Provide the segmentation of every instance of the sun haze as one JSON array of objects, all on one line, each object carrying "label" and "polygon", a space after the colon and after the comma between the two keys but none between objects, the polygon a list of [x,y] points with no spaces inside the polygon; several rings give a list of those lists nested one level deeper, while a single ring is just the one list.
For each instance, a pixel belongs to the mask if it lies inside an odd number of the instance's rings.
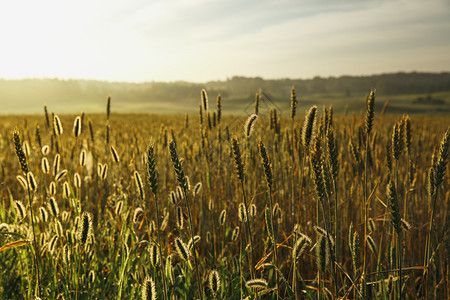
[{"label": "sun haze", "polygon": [[191,0],[149,1],[139,0],[121,1],[117,0],[105,1],[92,0],[62,1],[3,1],[0,5],[0,30],[2,41],[0,60],[0,78],[8,79],[25,78],[81,78],[114,81],[171,81],[182,80],[196,82],[228,78],[234,75],[259,76],[266,78],[309,78],[317,75],[322,76],[349,74],[367,74],[402,71],[445,71],[450,69],[450,3],[445,0],[346,1],[276,0],[243,1],[237,0]]}]

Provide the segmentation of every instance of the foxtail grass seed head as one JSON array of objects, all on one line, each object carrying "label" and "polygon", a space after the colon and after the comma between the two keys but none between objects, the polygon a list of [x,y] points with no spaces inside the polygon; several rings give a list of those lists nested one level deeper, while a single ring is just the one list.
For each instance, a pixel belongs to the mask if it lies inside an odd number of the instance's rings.
[{"label": "foxtail grass seed head", "polygon": [[182,209],[180,206],[177,206],[176,211],[176,218],[177,216],[176,220],[177,226],[181,231],[183,228],[183,221],[184,219]]},{"label": "foxtail grass seed head", "polygon": [[182,201],[184,198],[183,190],[179,185],[176,189],[177,202],[180,201]]},{"label": "foxtail grass seed head", "polygon": [[406,114],[404,117],[404,123],[403,123],[405,127],[404,132],[405,130],[405,143],[407,154],[410,155],[411,153],[411,143],[412,139],[411,122],[409,116]]},{"label": "foxtail grass seed head", "polygon": [[79,165],[83,167],[84,166],[86,165],[86,150],[83,149],[80,153],[79,160]]},{"label": "foxtail grass seed head", "polygon": [[264,279],[260,278],[262,279],[252,279],[246,282],[246,287],[250,289],[256,290],[265,289],[268,287],[268,282]]},{"label": "foxtail grass seed head", "polygon": [[91,120],[90,121],[89,119],[88,124],[90,135],[91,141],[93,142],[95,141],[95,137],[93,128]]},{"label": "foxtail grass seed head", "polygon": [[58,182],[65,178],[68,172],[65,168],[64,170],[61,171],[56,174],[54,180],[56,182]]},{"label": "foxtail grass seed head", "polygon": [[227,211],[224,209],[223,209],[220,214],[219,219],[219,223],[221,226],[225,226],[224,225],[226,221]]},{"label": "foxtail grass seed head", "polygon": [[294,260],[298,260],[306,248],[311,242],[311,241],[307,236],[301,235],[297,240],[293,247],[292,254]]},{"label": "foxtail grass seed head", "polygon": [[176,193],[173,191],[172,190],[169,194],[169,199],[171,204],[172,202],[172,205],[175,205],[178,201],[178,199]]},{"label": "foxtail grass seed head", "polygon": [[169,213],[168,211],[165,215],[161,224],[160,230],[163,231],[167,228],[170,214]]},{"label": "foxtail grass seed head", "polygon": [[65,199],[69,199],[69,198],[71,194],[69,183],[66,180],[63,185],[63,198]]},{"label": "foxtail grass seed head", "polygon": [[59,173],[60,167],[60,154],[56,154],[53,161],[53,175],[55,176]]},{"label": "foxtail grass seed head", "polygon": [[77,173],[75,173],[74,176],[74,186],[78,189],[82,188],[81,187],[81,178],[79,174]]},{"label": "foxtail grass seed head", "polygon": [[270,208],[266,206],[265,211],[265,219],[266,227],[268,235],[272,241],[273,243],[274,241],[274,230],[273,226],[272,217],[270,213]]},{"label": "foxtail grass seed head", "polygon": [[22,220],[26,217],[26,211],[25,207],[20,200],[15,200],[14,203],[15,212],[16,216],[20,222]]},{"label": "foxtail grass seed head", "polygon": [[54,130],[55,135],[59,136],[62,135],[63,131],[62,123],[61,122],[59,117],[55,114],[53,118],[53,122]]},{"label": "foxtail grass seed head", "polygon": [[376,227],[375,221],[371,218],[369,218],[368,221],[368,226],[369,232],[373,233],[374,231],[375,233]]},{"label": "foxtail grass seed head", "polygon": [[312,138],[314,134],[315,120],[317,111],[317,107],[316,106],[312,106],[309,110],[304,121],[302,132],[302,143],[305,148],[308,148]]},{"label": "foxtail grass seed head", "polygon": [[16,129],[13,134],[13,140],[16,154],[18,158],[19,162],[21,166],[22,171],[26,174],[28,173],[28,166],[26,157],[24,152],[23,149],[19,133]]},{"label": "foxtail grass seed head", "polygon": [[108,166],[105,162],[105,164],[100,164],[101,167],[100,172],[100,176],[99,176],[101,180],[105,181],[107,177],[108,173]]},{"label": "foxtail grass seed head", "polygon": [[222,112],[222,111],[221,94],[218,94],[217,99],[217,120],[218,124],[220,124]]},{"label": "foxtail grass seed head", "polygon": [[56,194],[56,184],[53,180],[49,185],[49,193],[51,196],[55,196]]},{"label": "foxtail grass seed head", "polygon": [[50,196],[48,206],[51,213],[54,218],[55,216],[55,218],[59,216],[59,209],[58,204],[55,198]]},{"label": "foxtail grass seed head", "polygon": [[83,212],[83,213],[80,218],[77,234],[77,239],[80,243],[81,245],[85,245],[88,240],[88,239],[92,234],[93,231],[92,216],[89,212]]},{"label": "foxtail grass seed head", "polygon": [[202,183],[200,182],[199,182],[194,186],[193,195],[196,196],[201,192],[202,187]]},{"label": "foxtail grass seed head", "polygon": [[157,298],[155,283],[154,283],[153,279],[149,278],[146,278],[142,287],[142,300],[156,300]]},{"label": "foxtail grass seed head", "polygon": [[259,113],[259,106],[260,96],[259,92],[256,92],[255,97],[255,109],[254,114],[258,115]]},{"label": "foxtail grass seed head", "polygon": [[366,136],[367,138],[370,134],[373,126],[374,113],[375,95],[375,91],[376,90],[372,89],[368,97],[367,104],[367,110],[365,126],[366,130]]},{"label": "foxtail grass seed head", "polygon": [[203,106],[203,108],[205,111],[206,113],[209,109],[208,108],[208,98],[207,93],[205,89],[202,89],[201,92],[201,98]]},{"label": "foxtail grass seed head", "polygon": [[396,160],[398,161],[401,154],[401,149],[400,132],[398,123],[396,123],[393,128],[392,137],[392,143],[393,155],[395,159]]},{"label": "foxtail grass seed head", "polygon": [[330,168],[331,174],[334,180],[336,181],[338,177],[339,171],[338,152],[338,148],[335,141],[333,129],[331,126],[327,131],[327,147],[328,161]]},{"label": "foxtail grass seed head", "polygon": [[217,270],[213,270],[209,273],[208,280],[208,286],[214,298],[216,297],[219,292],[221,284],[220,277],[220,276]]},{"label": "foxtail grass seed head", "polygon": [[40,218],[43,223],[47,223],[48,221],[48,214],[47,210],[43,207],[41,207],[40,206],[39,211]]},{"label": "foxtail grass seed head", "polygon": [[81,117],[79,116],[78,115],[75,119],[73,127],[73,133],[76,138],[80,136],[81,134]]},{"label": "foxtail grass seed head", "polygon": [[41,150],[41,152],[43,156],[47,156],[48,155],[50,151],[50,147],[48,145],[44,145]]},{"label": "foxtail grass seed head", "polygon": [[391,179],[388,185],[388,190],[387,194],[388,198],[388,204],[391,214],[391,221],[396,232],[399,234],[401,230],[401,217],[399,204],[396,187],[392,180]]},{"label": "foxtail grass seed head", "polygon": [[377,248],[375,243],[373,239],[370,235],[367,235],[367,244],[374,255],[375,254],[377,253]]},{"label": "foxtail grass seed head", "polygon": [[37,183],[34,177],[32,172],[28,172],[27,175],[27,180],[28,186],[30,190],[31,191],[35,192],[37,189]]},{"label": "foxtail grass seed head", "polygon": [[112,97],[108,96],[107,100],[106,115],[108,121],[110,118],[110,114],[111,102],[111,98]]},{"label": "foxtail grass seed head", "polygon": [[28,190],[28,185],[27,181],[23,176],[19,175],[17,175],[16,178],[19,182],[23,189],[26,191]]},{"label": "foxtail grass seed head", "polygon": [[111,157],[112,157],[114,162],[117,163],[121,162],[120,161],[120,158],[117,151],[114,147],[114,146],[111,145],[110,147]]},{"label": "foxtail grass seed head", "polygon": [[175,240],[175,247],[177,251],[180,256],[184,261],[188,261],[190,256],[190,252],[186,244],[178,237],[176,237]]},{"label": "foxtail grass seed head", "polygon": [[151,243],[151,244],[148,249],[150,257],[150,262],[153,268],[158,266],[160,262],[160,258],[159,254],[158,247],[155,243]]},{"label": "foxtail grass seed head", "polygon": [[56,220],[55,226],[54,224],[56,234],[58,235],[56,236],[62,237],[63,235],[63,230],[61,222],[58,220],[57,222]]},{"label": "foxtail grass seed head", "polygon": [[254,126],[258,118],[258,115],[254,114],[252,114],[247,120],[244,125],[244,133],[246,138],[249,138],[253,132],[254,130]]},{"label": "foxtail grass seed head", "polygon": [[249,212],[250,218],[255,218],[256,216],[257,211],[256,206],[255,204],[251,204],[250,207]]},{"label": "foxtail grass seed head", "polygon": [[262,141],[259,141],[258,144],[259,151],[264,169],[267,184],[270,190],[272,189],[273,179],[272,168],[271,163],[267,154],[265,146]]},{"label": "foxtail grass seed head", "polygon": [[133,215],[133,223],[136,224],[141,222],[142,218],[144,215],[144,210],[141,208],[139,207],[135,209]]},{"label": "foxtail grass seed head", "polygon": [[176,146],[175,142],[173,140],[169,143],[169,147],[171,158],[176,176],[179,184],[183,189],[183,190],[187,190],[188,186],[187,185],[186,179],[182,166],[177,153]]},{"label": "foxtail grass seed head", "polygon": [[232,239],[231,237],[232,242],[238,241],[237,240],[239,236],[240,230],[239,226],[238,226],[234,228],[232,234]]},{"label": "foxtail grass seed head", "polygon": [[358,232],[354,231],[352,236],[351,245],[351,249],[350,247],[352,259],[354,270],[355,277],[356,275],[360,266],[360,250],[359,237]]},{"label": "foxtail grass seed head", "polygon": [[295,88],[296,87],[292,86],[291,91],[291,119],[293,119],[295,117],[297,105],[297,100],[296,95]]},{"label": "foxtail grass seed head", "polygon": [[447,166],[448,160],[449,145],[450,139],[450,127],[445,133],[442,139],[439,150],[439,155],[437,159],[437,162],[435,166],[435,186],[438,187],[443,181],[443,180]]},{"label": "foxtail grass seed head", "polygon": [[41,160],[41,169],[44,174],[48,174],[50,171],[50,166],[47,158],[45,157],[44,156]]},{"label": "foxtail grass seed head", "polygon": [[134,173],[134,176],[136,188],[141,200],[144,201],[145,199],[145,192],[143,184],[140,176],[138,172],[136,170]]},{"label": "foxtail grass seed head", "polygon": [[238,213],[238,217],[240,221],[240,222],[245,223],[243,222],[247,222],[247,213],[245,207],[243,203],[241,203],[239,204]]},{"label": "foxtail grass seed head", "polygon": [[158,175],[156,169],[156,162],[154,150],[154,146],[152,143],[147,149],[147,178],[153,194],[156,196],[157,192],[158,184]]},{"label": "foxtail grass seed head", "polygon": [[429,197],[431,197],[434,195],[436,186],[435,183],[435,177],[434,168],[432,167],[430,167],[427,173],[427,192]]},{"label": "foxtail grass seed head", "polygon": [[200,241],[201,237],[199,235],[195,235],[193,239],[191,239],[187,245],[188,249],[191,250],[192,250],[193,246],[194,245],[198,243]]},{"label": "foxtail grass seed head", "polygon": [[242,160],[241,155],[239,144],[236,138],[233,138],[232,141],[232,147],[236,169],[237,175],[239,180],[242,182],[244,181],[244,165]]}]

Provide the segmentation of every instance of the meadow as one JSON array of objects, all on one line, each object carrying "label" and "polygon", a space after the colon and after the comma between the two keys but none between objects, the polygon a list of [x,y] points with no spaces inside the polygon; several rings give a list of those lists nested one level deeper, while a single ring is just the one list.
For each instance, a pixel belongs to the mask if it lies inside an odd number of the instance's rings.
[{"label": "meadow", "polygon": [[359,113],[334,115],[332,106],[305,105],[292,88],[291,99],[285,99],[290,112],[282,115],[274,109],[261,112],[257,96],[251,115],[247,117],[222,115],[222,99],[199,90],[198,114],[173,115],[117,114],[109,98],[106,102],[106,114],[61,115],[46,107],[42,115],[0,116],[1,193],[0,212],[0,299],[406,299],[446,299],[450,298],[449,271],[449,179],[448,175],[449,121],[444,115],[405,115],[377,102],[375,90],[368,92]]}]

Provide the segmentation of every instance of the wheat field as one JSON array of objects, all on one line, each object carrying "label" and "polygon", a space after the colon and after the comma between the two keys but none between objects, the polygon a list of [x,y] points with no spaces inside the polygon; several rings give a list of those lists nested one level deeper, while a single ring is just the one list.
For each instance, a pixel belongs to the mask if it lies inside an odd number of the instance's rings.
[{"label": "wheat field", "polygon": [[1,192],[0,217],[0,299],[446,299],[450,298],[449,273],[449,179],[448,174],[449,120],[443,116],[389,114],[389,106],[375,111],[376,91],[367,91],[366,104],[359,113],[348,116],[334,115],[331,107],[305,107],[292,89],[291,112],[282,116],[276,110],[260,111],[257,96],[253,113],[247,117],[222,116],[222,106],[226,106],[226,99],[208,100],[207,91],[199,91],[199,113],[186,115],[135,115],[115,113],[110,98],[106,102],[106,114],[59,115],[46,106],[42,115],[0,116]]}]

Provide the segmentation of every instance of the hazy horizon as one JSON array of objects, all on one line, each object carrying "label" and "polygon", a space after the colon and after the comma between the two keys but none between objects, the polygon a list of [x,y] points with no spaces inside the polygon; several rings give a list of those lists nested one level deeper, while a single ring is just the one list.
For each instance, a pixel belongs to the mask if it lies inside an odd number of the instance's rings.
[{"label": "hazy horizon", "polygon": [[126,2],[117,0],[107,1],[48,1],[24,1],[0,3],[0,31],[4,47],[0,56],[0,78],[7,79],[35,78],[82,79],[115,82],[168,82],[183,81],[197,83],[226,79],[234,76],[259,77],[266,79],[294,78],[299,79],[347,75],[354,76],[401,72],[445,72],[450,70],[450,17],[450,2],[443,0],[396,0],[392,1],[376,0],[315,1],[309,0],[257,1],[181,0],[159,1],[132,0]]}]

